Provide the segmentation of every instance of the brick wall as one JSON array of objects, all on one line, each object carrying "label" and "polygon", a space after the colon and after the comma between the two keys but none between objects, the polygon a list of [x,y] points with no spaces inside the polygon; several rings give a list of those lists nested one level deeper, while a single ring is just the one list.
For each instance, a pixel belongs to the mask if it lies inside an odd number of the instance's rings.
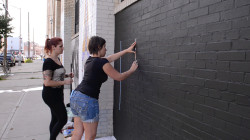
[{"label": "brick wall", "polygon": [[[75,25],[74,27],[75,21],[74,22],[75,16],[75,1],[73,0],[61,0],[61,13],[60,32],[60,36],[63,40],[64,46],[64,51],[62,57],[62,62],[66,70],[66,74],[67,73],[73,72],[74,74],[73,82],[71,86],[69,85],[64,85],[64,88],[67,89],[75,89],[75,88],[79,83],[78,84],[79,74],[79,33],[75,34],[74,29]],[[66,93],[63,93],[68,95],[72,92],[70,90],[65,90],[70,92]],[[69,100],[64,103],[66,104],[70,102]]]},{"label": "brick wall", "polygon": [[[79,52],[79,78],[78,82],[80,83],[83,77],[83,72],[84,72],[83,68],[85,63],[84,59],[87,59],[87,57],[83,57],[83,53],[84,41],[86,38],[90,38],[91,36],[96,35],[96,15],[97,11],[96,6],[97,8],[97,2],[96,0],[90,1],[82,1],[82,0],[80,1],[79,18],[79,50],[82,50],[80,51]],[[87,25],[85,22],[87,22],[88,20],[88,34],[83,33],[86,31],[85,26],[87,26]],[[88,12],[86,12],[86,8],[88,8]],[[89,15],[88,16],[88,17],[85,16]],[[87,35],[87,37],[84,36]]]},{"label": "brick wall", "polygon": [[[78,34],[74,34],[74,25],[75,13],[74,0],[62,0],[62,16],[61,36],[64,41],[64,50],[63,61],[67,72],[71,72],[71,63],[72,65],[72,69],[75,75],[74,82],[72,85],[72,89],[74,89],[78,86],[81,81],[83,77],[84,70],[83,70],[86,58],[83,58],[83,45],[84,39],[96,35],[100,36],[106,39],[107,55],[113,54],[114,50],[114,6],[115,4],[113,0],[108,0],[96,1],[90,0],[86,1],[80,0],[79,26],[80,25]],[[101,90],[99,102],[100,106],[100,121],[98,126],[97,137],[112,136],[113,134],[113,87],[114,83],[112,79],[108,79],[108,81],[103,84]],[[88,33],[84,34],[86,30]],[[70,87],[65,86],[66,89]],[[87,28],[84,27],[87,26]]]},{"label": "brick wall", "polygon": [[[107,56],[114,53],[114,24],[115,26],[114,7],[115,5],[114,0],[100,0],[102,1],[97,0],[97,4],[96,25],[96,35],[99,36],[103,37],[106,41],[106,46],[107,50],[106,55]],[[100,120],[98,128],[98,136],[112,136],[113,134],[113,102],[114,96],[113,91],[114,81],[110,78],[102,85],[100,93]]]},{"label": "brick wall", "polygon": [[72,28],[75,27],[71,25],[75,23],[72,23],[72,17],[74,14],[74,0],[62,0],[61,3],[64,2],[63,5],[64,6],[63,9],[64,11],[62,12],[63,20],[64,21],[62,26],[63,31],[61,31],[61,33],[64,45],[63,63],[63,64],[65,68],[67,73],[70,72],[71,68],[71,58],[72,60],[71,52],[72,54],[71,47],[71,38],[73,35]]},{"label": "brick wall", "polygon": [[[139,70],[129,78],[122,82],[121,110],[118,109],[119,104],[120,82],[115,82],[114,93],[114,135],[119,140],[145,140],[188,139],[192,140],[197,139],[250,139],[250,133],[250,40],[250,1],[246,0],[141,0],[119,12],[115,16],[115,52],[120,51],[120,40],[123,49],[127,48],[137,37],[137,58],[139,62]],[[128,70],[134,58],[133,54],[122,57],[122,71]],[[115,67],[119,69],[120,63],[116,62]]]},{"label": "brick wall", "polygon": [[60,34],[61,28],[61,2],[62,1],[59,0],[55,1],[55,9],[56,7],[55,14],[56,18],[55,19],[55,27],[56,25],[55,30],[55,36],[58,37],[59,37],[61,33]]},{"label": "brick wall", "polygon": [[[103,1],[91,0],[86,1],[80,0],[80,16],[79,39],[78,37],[79,43],[72,42],[73,47],[78,44],[78,50],[74,50],[74,52],[78,52],[78,55],[74,56],[73,60],[77,60],[74,58],[78,57],[78,61],[76,67],[79,67],[78,71],[79,77],[77,77],[78,81],[76,79],[75,86],[76,86],[80,83],[83,77],[85,60],[87,57],[83,57],[86,53],[83,54],[84,39],[90,39],[91,36],[97,35],[103,37],[106,41],[107,55],[112,54],[114,51],[114,13],[113,15],[114,7],[114,0],[101,0]],[[114,83],[112,79],[108,79],[102,86],[99,98],[100,112],[100,119],[97,132],[97,137],[112,136],[113,134],[113,87]],[[85,31],[89,31],[86,34]]]}]

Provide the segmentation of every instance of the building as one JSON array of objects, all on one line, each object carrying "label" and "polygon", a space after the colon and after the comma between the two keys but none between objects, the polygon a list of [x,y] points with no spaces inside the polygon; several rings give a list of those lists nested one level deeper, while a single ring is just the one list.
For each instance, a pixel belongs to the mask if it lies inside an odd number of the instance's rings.
[{"label": "building", "polygon": [[[56,31],[58,25],[61,29],[59,35],[63,38],[65,49],[63,57],[64,65],[68,71],[73,71],[76,76],[74,86],[78,85],[82,78],[84,63],[88,55],[87,48],[88,39],[94,35],[102,36],[107,42],[107,55],[125,49],[135,40],[137,41],[137,59],[139,63],[139,70],[131,77],[120,84],[110,79],[102,86],[100,97],[101,120],[98,129],[98,136],[114,135],[119,140],[137,139],[138,140],[157,139],[161,140],[172,139],[248,139],[250,135],[250,60],[249,45],[250,41],[250,2],[245,0],[128,0],[87,0],[83,1],[75,0],[54,1],[53,20],[51,27],[53,36],[57,36]],[[118,61],[113,64],[118,71],[121,67],[122,71],[127,70],[134,59],[134,55],[129,55],[122,58],[121,65]],[[60,26],[56,21],[60,16]],[[59,3],[61,13],[57,12]]]},{"label": "building", "polygon": [[[107,54],[110,54],[114,52],[114,14],[107,19],[103,19],[106,23],[103,22],[103,26],[106,26],[110,21],[113,26],[109,27],[108,31],[110,32],[109,34],[104,32],[103,29],[99,29],[96,27],[101,26],[101,22],[97,21],[96,19],[95,12],[100,14],[106,10],[95,11],[97,4],[101,6],[101,2],[96,1],[62,0],[56,1],[48,1],[47,29],[48,37],[53,37],[58,36],[63,39],[64,49],[64,53],[62,56],[62,61],[67,72],[73,71],[75,75],[74,83],[72,87],[73,89],[79,84],[83,77],[83,73],[84,71],[83,66],[86,60],[89,55],[86,48],[87,43],[89,38],[93,35],[97,35],[102,36],[106,39],[108,48]],[[100,137],[113,135],[113,89],[114,81],[109,79],[102,87],[99,102],[100,100],[100,115],[101,119],[99,123],[97,136]],[[111,8],[109,12],[113,14],[114,3],[111,1]],[[84,24],[86,26],[79,26]],[[64,86],[68,89],[70,87]],[[107,14],[104,16],[108,16]]]},{"label": "building", "polygon": [[44,46],[36,46],[35,50],[35,54],[40,56],[44,56]]},{"label": "building", "polygon": [[21,41],[21,50],[20,48],[21,52],[22,53],[24,49],[24,45],[22,41],[19,37],[7,37],[7,42],[8,48],[7,46],[7,51],[16,55],[19,54],[20,43]]}]

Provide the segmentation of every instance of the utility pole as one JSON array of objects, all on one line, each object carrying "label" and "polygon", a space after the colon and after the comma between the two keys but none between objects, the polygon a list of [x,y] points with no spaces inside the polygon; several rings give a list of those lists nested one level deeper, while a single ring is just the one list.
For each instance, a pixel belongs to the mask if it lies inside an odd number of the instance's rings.
[{"label": "utility pole", "polygon": [[35,49],[34,36],[34,27],[33,29],[33,58],[35,55]]},{"label": "utility pole", "polygon": [[52,27],[53,23],[53,18],[50,19],[51,27],[51,37],[50,38],[54,37],[53,36],[53,29],[52,31],[53,25]]},{"label": "utility pole", "polygon": [[[5,71],[6,71],[6,68],[8,67],[6,67],[8,64],[6,60],[7,56],[7,34],[5,34],[4,37],[4,62],[3,63]],[[8,13],[8,0],[6,0],[5,7],[5,19],[7,19]]]},{"label": "utility pole", "polygon": [[21,34],[21,7],[20,10],[20,30],[19,43],[19,59],[18,66],[21,66],[21,58],[22,60],[21,53],[21,45],[22,41]]},{"label": "utility pole", "polygon": [[55,36],[54,35],[55,31],[54,33],[55,25],[55,21],[54,23],[55,19],[55,9],[54,11],[55,7],[55,0],[50,1],[52,2],[52,9],[51,13],[52,11],[51,15],[52,13],[52,18],[51,31],[51,38]]},{"label": "utility pole", "polygon": [[28,13],[28,58],[30,58],[30,41],[29,28],[29,11]]}]

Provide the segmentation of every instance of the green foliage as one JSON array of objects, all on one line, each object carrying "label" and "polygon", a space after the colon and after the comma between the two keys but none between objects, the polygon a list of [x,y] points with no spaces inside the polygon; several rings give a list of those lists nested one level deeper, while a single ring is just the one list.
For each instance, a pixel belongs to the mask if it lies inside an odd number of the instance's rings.
[{"label": "green foliage", "polygon": [[0,76],[0,80],[5,80],[7,79],[3,76]]},{"label": "green foliage", "polygon": [[30,59],[28,59],[24,61],[26,62],[24,63],[32,63],[34,62]]},{"label": "green foliage", "polygon": [[34,77],[32,77],[30,78],[28,79],[40,79],[42,78]]},{"label": "green foliage", "polygon": [[6,44],[3,44],[1,40],[6,37],[7,38],[12,32],[13,27],[10,25],[10,23],[12,20],[13,19],[7,16],[6,18],[5,15],[1,14],[3,15],[0,15],[0,49]]}]

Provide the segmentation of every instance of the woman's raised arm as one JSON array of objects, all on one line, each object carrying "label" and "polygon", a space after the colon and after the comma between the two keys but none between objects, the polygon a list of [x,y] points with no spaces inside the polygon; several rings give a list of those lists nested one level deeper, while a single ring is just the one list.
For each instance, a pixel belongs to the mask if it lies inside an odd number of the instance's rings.
[{"label": "woman's raised arm", "polygon": [[130,47],[122,51],[116,53],[108,56],[107,59],[110,63],[118,59],[122,56],[127,53],[135,53],[135,51],[133,51],[134,48],[136,44],[136,42],[134,42]]},{"label": "woman's raised arm", "polygon": [[125,72],[121,73],[120,74],[117,70],[116,71],[110,63],[106,63],[103,67],[104,72],[110,77],[115,80],[120,81],[121,81],[125,79],[131,75],[136,70],[138,66],[137,61],[134,61],[131,66],[129,70]]}]

